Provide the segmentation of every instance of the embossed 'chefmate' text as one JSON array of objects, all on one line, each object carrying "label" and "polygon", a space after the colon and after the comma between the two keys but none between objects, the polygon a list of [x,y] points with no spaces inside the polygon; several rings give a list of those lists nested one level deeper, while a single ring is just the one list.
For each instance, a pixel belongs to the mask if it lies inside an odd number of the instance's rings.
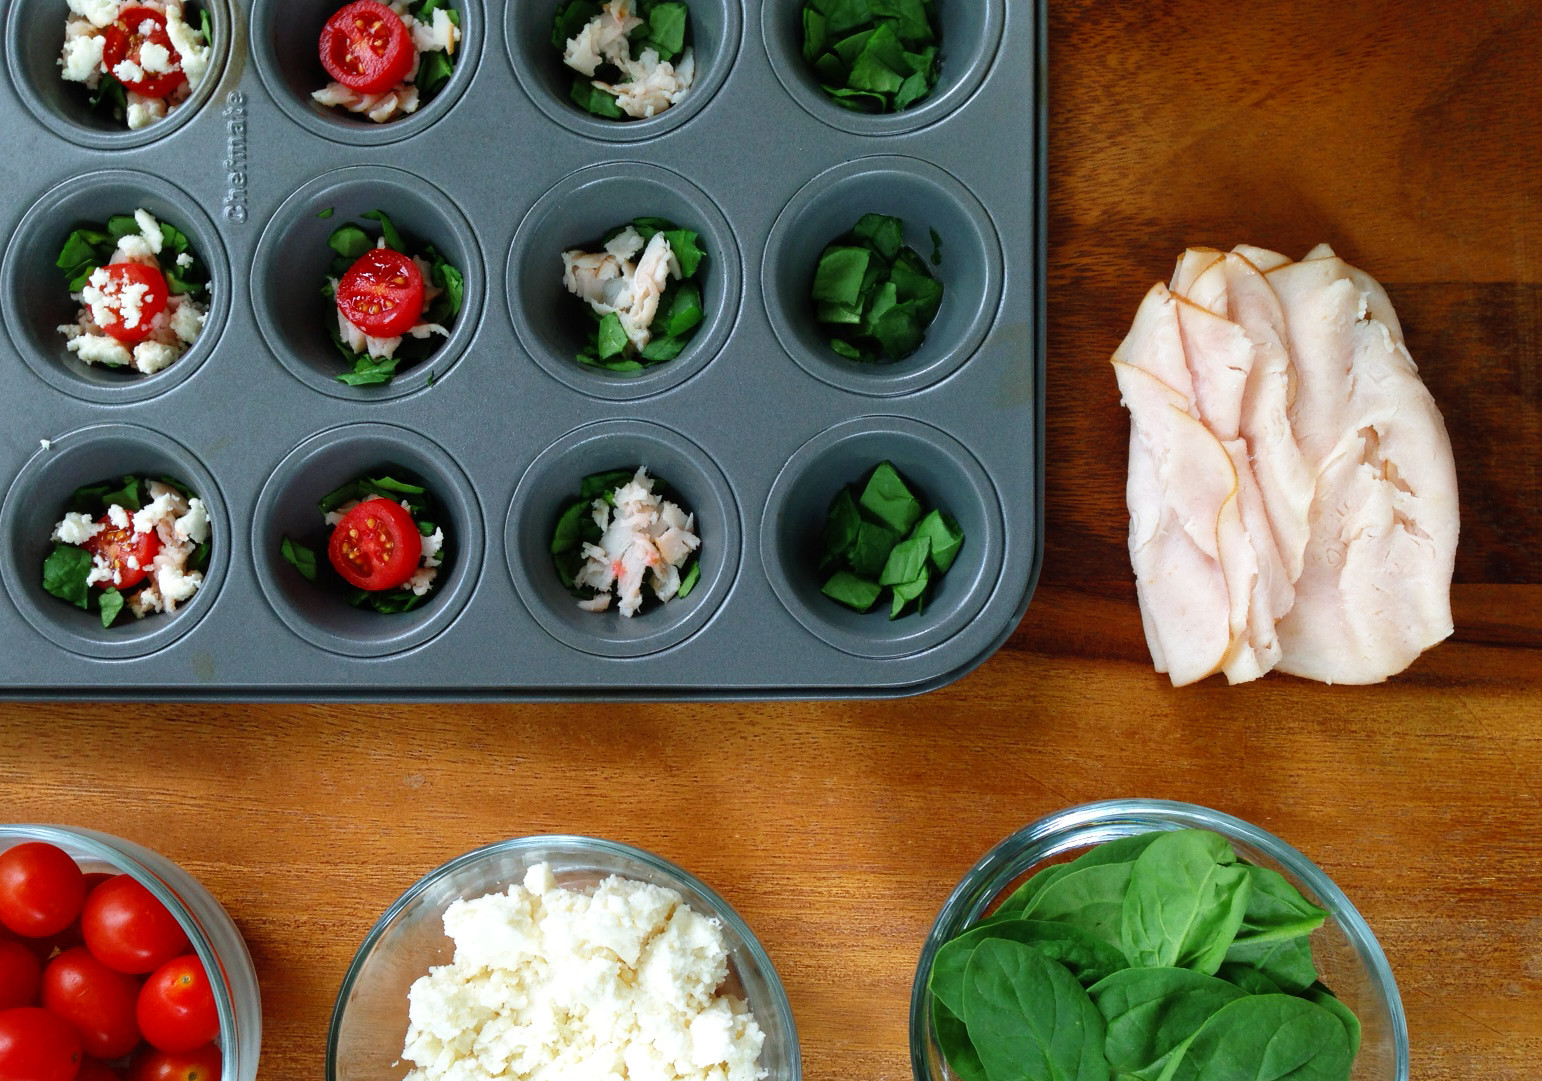
[{"label": "embossed 'chefmate' text", "polygon": [[227,124],[227,153],[223,162],[226,172],[226,191],[223,201],[223,215],[226,220],[239,224],[246,222],[248,216],[247,203],[248,173],[247,98],[243,92],[235,91],[227,96],[222,112]]}]

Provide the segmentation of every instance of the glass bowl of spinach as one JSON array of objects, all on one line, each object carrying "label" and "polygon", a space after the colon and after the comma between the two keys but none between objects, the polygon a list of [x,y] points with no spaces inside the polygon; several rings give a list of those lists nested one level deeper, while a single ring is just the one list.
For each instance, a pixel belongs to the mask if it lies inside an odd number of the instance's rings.
[{"label": "glass bowl of spinach", "polygon": [[[948,897],[925,943],[913,987],[910,1022],[912,1065],[917,1081],[1001,1081],[1005,1078],[1074,1077],[1101,1081],[1134,1077],[1152,1081],[1263,1075],[1314,1081],[1408,1081],[1409,1055],[1406,1020],[1391,969],[1372,931],[1340,888],[1300,852],[1263,829],[1206,807],[1160,800],[1126,799],[1083,805],[1042,818],[1000,842],[968,872]],[[1056,1020],[1048,1031],[1039,1024],[1047,1009]]]}]

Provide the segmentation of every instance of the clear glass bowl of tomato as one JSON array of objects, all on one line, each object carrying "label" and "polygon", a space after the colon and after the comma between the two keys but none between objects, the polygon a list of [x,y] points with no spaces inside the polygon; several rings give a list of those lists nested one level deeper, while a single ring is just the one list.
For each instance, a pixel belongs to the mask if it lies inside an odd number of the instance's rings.
[{"label": "clear glass bowl of tomato", "polygon": [[44,842],[64,851],[86,873],[128,874],[148,891],[180,924],[210,979],[219,1020],[222,1081],[249,1081],[256,1077],[261,1035],[261,1004],[255,969],[241,933],[224,909],[198,881],[166,857],[127,840],[94,830],[52,825],[0,824],[0,853],[29,842]]}]

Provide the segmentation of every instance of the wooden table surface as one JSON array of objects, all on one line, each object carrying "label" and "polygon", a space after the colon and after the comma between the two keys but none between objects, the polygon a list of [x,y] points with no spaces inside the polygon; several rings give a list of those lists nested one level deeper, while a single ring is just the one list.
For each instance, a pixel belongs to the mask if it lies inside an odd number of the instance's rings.
[{"label": "wooden table surface", "polygon": [[[1536,564],[1542,527],[1542,14],[1534,0],[1430,0],[1400,5],[1301,0],[1223,5],[1079,0],[1052,3],[1047,542],[1042,582],[1026,620],[998,655],[950,689],[899,703],[527,707],[0,706],[0,819],[58,821],[108,830],[156,847],[202,878],[245,931],[264,988],[264,1078],[318,1078],[333,995],[353,951],[377,915],[414,879],[449,857],[493,839],[549,831],[592,833],[644,846],[692,869],[726,896],[765,941],[791,995],[812,1080],[908,1078],[907,1005],[916,956],[936,911],[961,874],[997,839],[1039,816],[1083,801],[1136,794],[1206,803],[1274,830],[1319,863],[1354,900],[1384,944],[1407,1006],[1416,1079],[1531,1078],[1542,1055],[1542,573]],[[1187,244],[1261,244],[1299,256],[1322,240],[1385,283],[1454,440],[1462,494],[1454,636],[1386,686],[1329,688],[1278,675],[1232,689],[1217,680],[1179,691],[1151,671],[1124,547],[1123,448],[1128,427],[1107,362],[1143,294]]]}]

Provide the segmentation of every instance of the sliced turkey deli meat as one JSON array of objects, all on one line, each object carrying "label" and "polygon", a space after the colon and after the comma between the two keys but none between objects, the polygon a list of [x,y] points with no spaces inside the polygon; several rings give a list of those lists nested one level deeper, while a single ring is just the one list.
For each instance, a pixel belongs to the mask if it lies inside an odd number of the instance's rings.
[{"label": "sliced turkey deli meat", "polygon": [[1330,683],[1374,683],[1395,674],[1452,631],[1449,594],[1458,526],[1454,464],[1441,416],[1417,375],[1389,300],[1377,283],[1321,246],[1299,263],[1263,249],[1240,247],[1229,253],[1192,248],[1180,259],[1170,286],[1153,286],[1112,361],[1132,421],[1127,497],[1131,518],[1129,541],[1144,629],[1156,668],[1181,686],[1222,671],[1232,683],[1254,679],[1273,668]]}]

